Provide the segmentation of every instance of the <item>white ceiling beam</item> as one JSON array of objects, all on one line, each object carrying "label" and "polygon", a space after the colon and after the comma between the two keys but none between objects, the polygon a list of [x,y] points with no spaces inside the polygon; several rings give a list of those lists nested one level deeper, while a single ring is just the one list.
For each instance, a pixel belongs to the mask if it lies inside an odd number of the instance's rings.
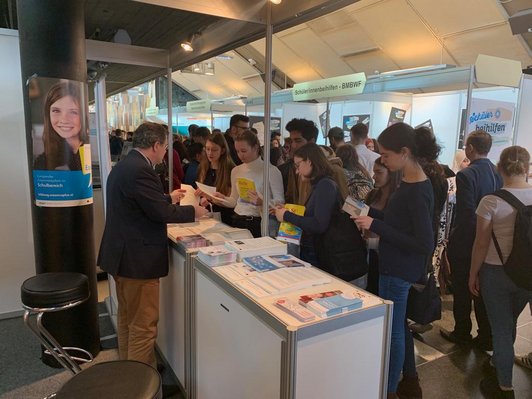
[{"label": "white ceiling beam", "polygon": [[168,68],[168,58],[169,52],[166,50],[137,46],[110,42],[92,40],[86,39],[86,56],[87,60],[142,66]]}]

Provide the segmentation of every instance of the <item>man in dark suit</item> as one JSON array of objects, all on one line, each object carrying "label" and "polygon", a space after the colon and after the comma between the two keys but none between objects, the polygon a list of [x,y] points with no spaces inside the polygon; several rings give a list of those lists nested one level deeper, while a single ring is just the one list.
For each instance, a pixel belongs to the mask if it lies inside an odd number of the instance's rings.
[{"label": "man in dark suit", "polygon": [[471,301],[474,301],[475,316],[478,324],[478,335],[473,341],[474,345],[482,350],[492,350],[491,331],[485,308],[481,297],[472,297],[468,288],[468,284],[471,261],[471,254],[476,232],[476,210],[481,198],[496,191],[502,187],[502,180],[495,167],[487,157],[492,145],[492,137],[481,129],[473,132],[467,137],[465,151],[467,157],[470,161],[470,166],[457,173],[456,178],[456,213],[454,226],[449,238],[448,249],[448,256],[452,273],[453,311],[455,322],[454,331],[440,330],[441,335],[446,339],[457,344],[468,344],[472,342],[471,330],[472,326],[471,317]]},{"label": "man in dark suit", "polygon": [[162,183],[152,167],[162,161],[167,149],[167,132],[163,126],[155,123],[147,122],[139,126],[135,132],[132,151],[112,169],[107,182],[107,190],[106,223],[97,263],[105,271],[115,278],[118,300],[118,338],[120,359],[137,360],[156,367],[154,345],[157,335],[157,324],[159,316],[159,279],[168,274],[167,223],[178,222],[193,222],[195,218],[203,216],[207,211],[200,207],[175,205],[183,196],[183,190],[176,190],[168,195],[163,193]]}]

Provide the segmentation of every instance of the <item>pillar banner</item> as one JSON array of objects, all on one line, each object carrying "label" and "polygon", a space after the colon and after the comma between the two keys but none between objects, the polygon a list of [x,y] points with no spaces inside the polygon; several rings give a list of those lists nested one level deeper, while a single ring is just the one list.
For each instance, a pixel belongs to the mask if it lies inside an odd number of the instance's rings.
[{"label": "pillar banner", "polygon": [[513,131],[513,120],[515,108],[515,104],[508,102],[471,98],[471,105],[470,114],[467,119],[466,138],[468,134],[476,130],[482,130],[488,133],[492,136],[492,147],[489,153],[489,158],[494,161],[498,161],[500,154],[504,148],[512,145]]},{"label": "pillar banner", "polygon": [[32,172],[35,197],[35,204],[40,207],[69,207],[93,204],[91,154],[89,140],[89,128],[86,101],[86,83],[63,79],[36,77],[30,80],[28,88],[32,115],[33,165]]}]

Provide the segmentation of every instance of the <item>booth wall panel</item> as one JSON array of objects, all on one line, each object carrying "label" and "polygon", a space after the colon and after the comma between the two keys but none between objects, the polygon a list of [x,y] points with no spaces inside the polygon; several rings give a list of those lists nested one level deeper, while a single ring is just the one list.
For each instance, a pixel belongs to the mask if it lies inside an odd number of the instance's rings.
[{"label": "booth wall panel", "polygon": [[420,95],[414,95],[412,107],[412,126],[416,126],[430,119],[432,123],[438,142],[442,147],[442,151],[439,158],[439,162],[452,166],[457,142],[457,138],[460,126],[461,104],[460,93],[449,93],[451,94],[431,95],[426,96]]},{"label": "booth wall panel", "polygon": [[523,90],[521,94],[520,111],[518,125],[516,144],[527,148],[530,153],[532,153],[532,112],[529,111],[532,110],[532,76],[524,75],[523,78]]},{"label": "booth wall panel", "polygon": [[24,114],[18,36],[14,31],[0,29],[0,52],[4,60],[0,64],[0,123],[2,135],[2,140],[0,146],[0,178],[2,189],[2,193],[0,197],[0,251],[2,258],[0,265],[0,318],[10,317],[21,312],[20,293],[20,286],[25,279],[35,274],[35,267],[30,202],[30,197]]}]

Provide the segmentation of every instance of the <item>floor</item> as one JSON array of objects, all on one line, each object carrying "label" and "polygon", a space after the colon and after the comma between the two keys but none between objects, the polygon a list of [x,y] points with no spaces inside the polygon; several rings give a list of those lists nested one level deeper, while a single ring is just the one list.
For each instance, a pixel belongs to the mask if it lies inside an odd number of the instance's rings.
[{"label": "floor", "polygon": [[[452,299],[450,296],[443,299],[442,320],[435,323],[433,329],[415,338],[416,353],[419,375],[425,399],[466,399],[483,398],[478,389],[479,380],[483,377],[482,365],[489,358],[486,354],[478,350],[460,348],[444,340],[439,334],[439,327],[452,329]],[[39,345],[24,325],[21,318],[15,318],[0,321],[0,329],[2,336],[0,343],[0,399],[40,399],[56,391],[71,376],[66,372],[44,366],[39,358]],[[100,313],[100,326],[103,349],[97,357],[95,361],[117,360],[116,337],[105,306],[101,303],[99,307]],[[532,319],[528,306],[519,319],[517,340],[515,345],[516,353],[527,353],[532,351]],[[528,399],[532,398],[532,371],[514,365],[514,385],[516,398]],[[108,281],[100,281],[98,285],[100,302],[108,296]],[[163,384],[174,384],[170,370],[163,370]],[[168,398],[181,399],[182,395],[178,393]],[[25,373],[19,373],[22,368]]]}]

